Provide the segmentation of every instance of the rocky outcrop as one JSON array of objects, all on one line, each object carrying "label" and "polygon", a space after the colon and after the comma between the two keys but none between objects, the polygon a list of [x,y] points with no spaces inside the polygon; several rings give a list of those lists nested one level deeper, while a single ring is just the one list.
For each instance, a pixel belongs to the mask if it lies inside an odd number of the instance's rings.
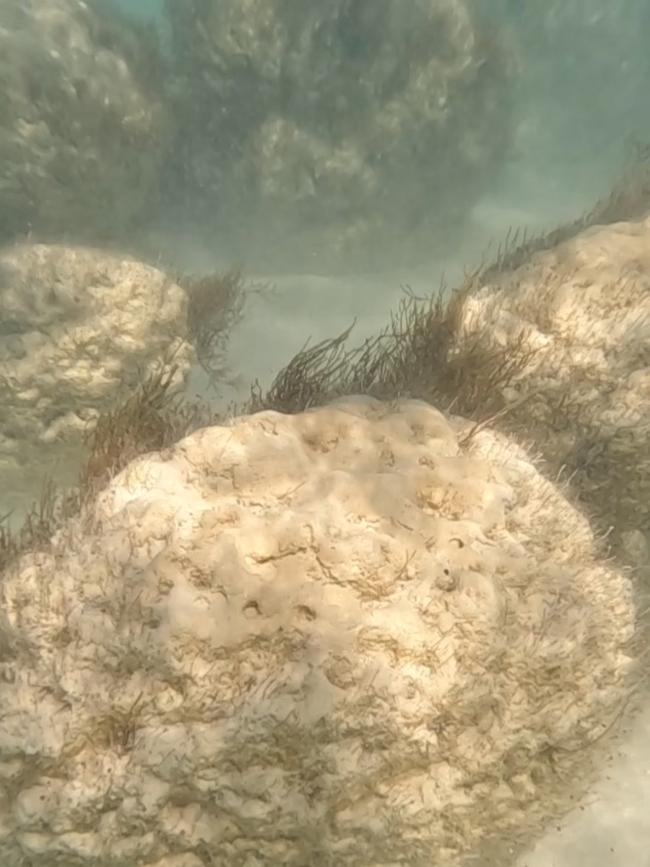
[{"label": "rocky outcrop", "polygon": [[3,509],[37,498],[46,474],[61,482],[74,482],[82,461],[82,442],[100,413],[109,409],[115,400],[161,366],[161,358],[169,370],[176,365],[172,386],[181,385],[194,357],[187,335],[187,294],[163,272],[135,260],[88,248],[26,244],[0,250],[0,467]]},{"label": "rocky outcrop", "polygon": [[469,295],[462,308],[459,344],[477,341],[487,349],[504,348],[519,372],[504,394],[506,405],[513,405],[516,422],[556,471],[563,470],[591,514],[599,518],[604,529],[612,525],[618,535],[633,532],[650,533],[650,218],[642,221],[592,227],[547,250],[535,253],[516,269],[494,273],[478,292]]},{"label": "rocky outcrop", "polygon": [[634,610],[629,579],[601,558],[590,526],[513,441],[413,400],[389,405],[366,398],[352,398],[292,416],[267,411],[199,430],[164,452],[142,456],[116,477],[87,513],[60,531],[48,552],[25,555],[0,581],[0,860],[5,866],[63,864],[239,867],[318,864],[348,865],[457,864],[493,836],[513,840],[567,804],[588,763],[587,745],[604,733],[629,691]]},{"label": "rocky outcrop", "polygon": [[128,238],[135,224],[157,199],[161,166],[167,143],[166,111],[161,91],[160,62],[154,40],[141,28],[121,23],[116,13],[97,4],[72,0],[3,0],[0,10],[0,242],[34,233],[39,240],[79,242],[83,239]]}]

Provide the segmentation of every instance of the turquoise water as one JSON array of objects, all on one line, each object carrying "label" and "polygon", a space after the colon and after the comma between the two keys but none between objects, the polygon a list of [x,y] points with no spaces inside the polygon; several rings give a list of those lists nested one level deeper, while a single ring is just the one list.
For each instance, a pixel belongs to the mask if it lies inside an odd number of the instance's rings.
[{"label": "turquoise water", "polygon": [[114,3],[116,7],[138,19],[144,19],[162,21],[165,16],[165,0],[104,0],[104,2]]},{"label": "turquoise water", "polygon": [[[421,294],[438,285],[443,274],[451,286],[514,226],[537,233],[580,215],[609,190],[637,146],[650,140],[650,1],[644,0],[461,0],[435,3],[424,0],[257,0],[91,0],[82,14],[76,0],[0,0],[0,243],[5,251],[38,241],[110,251],[165,267],[173,274],[242,267],[246,276],[273,290],[253,295],[228,347],[229,378],[215,398],[199,368],[193,369],[188,390],[223,407],[247,397],[253,379],[265,385],[309,337],[314,341],[337,335],[356,319],[356,340],[382,329],[406,285]],[[520,867],[579,867],[571,853],[584,852],[584,864],[612,866],[607,847],[591,845],[607,823],[602,814],[588,820],[574,849],[556,836]],[[650,794],[636,770],[649,767],[650,758],[634,759],[649,741],[645,728],[616,779],[619,790],[634,779],[618,808],[636,835],[645,827],[633,808]],[[28,462],[23,489],[13,492],[0,476],[0,514],[34,497],[41,467]],[[11,291],[0,325],[1,346],[16,346],[22,326]],[[2,442],[1,467],[13,462],[18,420],[4,416],[0,391],[0,419],[10,433]],[[626,867],[647,867],[646,848],[627,845]],[[32,346],[40,346],[41,297],[35,299]],[[28,294],[32,287],[26,278],[19,289]],[[442,10],[432,25],[431,6]]]},{"label": "turquoise water", "polygon": [[[513,102],[500,158],[496,159],[469,199],[480,213],[496,208],[530,225],[549,224],[585,207],[606,191],[636,143],[650,135],[650,111],[647,82],[650,78],[650,56],[647,51],[647,35],[650,31],[650,5],[644,0],[621,0],[613,4],[592,0],[547,3],[494,0],[483,3],[466,4],[484,23],[488,38],[500,41],[499,53],[508,55],[509,81],[495,101],[494,124],[501,123],[499,101]],[[173,73],[168,83],[178,91],[180,75],[187,90],[183,103],[174,109],[194,129],[178,131],[176,148],[172,147],[164,180],[175,195],[157,214],[159,223],[183,224],[178,236],[190,233],[196,242],[206,216],[199,202],[209,185],[220,190],[203,202],[218,237],[230,232],[237,219],[248,220],[249,211],[260,213],[253,196],[244,207],[238,192],[223,192],[224,182],[215,180],[216,163],[209,165],[214,149],[220,147],[223,129],[213,130],[215,106],[199,107],[208,70],[189,69],[187,47],[170,36],[169,11],[173,10],[174,22],[187,28],[192,11],[207,8],[206,4],[167,3],[161,0],[99,0],[105,7],[116,6],[135,20],[152,22],[161,33],[165,51],[171,50]],[[255,263],[264,244],[264,228],[249,229],[246,249],[234,237],[231,243],[218,244],[220,258]],[[248,48],[244,44],[239,55],[240,101],[237,112],[227,109],[235,124],[244,122],[247,109],[264,89],[247,83],[243,64],[249,63],[252,76],[256,60],[245,60]],[[296,178],[303,155],[285,156],[277,177],[259,181],[268,184],[311,184],[309,177]],[[370,28],[358,38],[357,51],[371,59],[393,35]],[[290,245],[270,262],[260,253],[261,266],[276,271],[310,268],[302,261],[292,261]],[[321,211],[344,211],[362,193],[349,186],[351,199],[321,196]],[[405,193],[402,208],[426,209],[426,202],[415,202],[419,186],[404,163],[401,177],[413,187],[413,194]],[[458,251],[472,244],[472,227],[465,221],[453,234],[452,243]],[[245,175],[253,157],[244,157],[242,163],[224,171]],[[293,229],[289,220],[286,234],[268,240],[274,248],[282,247]],[[245,135],[223,145],[230,153],[245,146]],[[469,174],[461,167],[458,182],[459,193]],[[227,227],[217,214],[226,199]],[[489,136],[494,132],[479,125],[475,135]],[[273,203],[272,223],[284,219]],[[287,5],[287,21],[301,7]],[[332,123],[322,106],[320,122]],[[197,124],[190,102],[201,115]],[[405,69],[410,62],[406,54],[401,61]],[[367,254],[358,267],[367,269]],[[308,210],[305,219],[312,222],[315,216]],[[198,189],[190,191],[190,175]],[[450,250],[449,238],[444,239],[445,250]],[[318,263],[318,273],[328,272]],[[378,236],[377,247],[386,245]],[[301,87],[297,77],[292,86]],[[212,241],[206,245],[214,253]]]},{"label": "turquoise water", "polygon": [[[121,111],[143,112],[148,99],[165,120],[128,145],[123,127],[112,153],[92,155],[92,166],[76,169],[65,133],[41,144],[34,164],[25,163],[6,184],[13,196],[0,220],[0,239],[10,240],[29,230],[52,236],[51,220],[39,216],[34,178],[59,178],[75,198],[74,184],[83,180],[84,195],[109,191],[114,210],[60,214],[58,233],[76,232],[78,225],[101,241],[125,231],[125,217],[134,216],[142,248],[146,232],[171,230],[177,239],[190,235],[197,246],[224,259],[272,271],[313,270],[326,277],[335,262],[344,271],[383,271],[393,260],[403,270],[454,250],[461,255],[474,244],[475,213],[499,210],[530,226],[565,219],[605,192],[636,142],[650,136],[649,56],[650,6],[646,0],[539,2],[504,0],[405,4],[382,3],[315,7],[299,3],[165,2],[161,0],[93,0],[89,9],[119,9],[126,17],[114,49],[130,63],[154,55],[134,33],[128,46],[128,20],[159,32],[159,57],[118,93],[102,92],[104,106],[115,105],[104,118],[90,119],[101,98],[85,107],[64,104],[77,76],[93,81],[92,64],[82,61],[58,94],[55,83],[67,80],[61,68],[39,74],[40,59],[23,60],[31,91],[60,117],[63,129],[84,131],[84,117],[107,130]],[[426,51],[440,57],[440,76],[427,82]],[[125,216],[116,203],[132,196],[141,184],[141,198]],[[7,17],[20,8],[19,0],[6,0]],[[111,179],[112,157],[123,174]],[[18,104],[10,109],[19,118],[26,107]],[[129,90],[139,104],[128,108]],[[326,252],[321,262],[311,248]]]},{"label": "turquoise water", "polygon": [[[516,86],[522,119],[532,108],[542,115],[537,138],[532,132],[512,155],[511,163],[535,163],[540,151],[546,156],[537,169],[546,175],[546,182],[569,174],[574,188],[604,187],[598,176],[611,173],[629,150],[631,140],[642,139],[650,133],[650,99],[647,86],[650,75],[650,56],[647,50],[647,39],[650,32],[650,4],[643,0],[618,0],[609,4],[603,0],[549,0],[487,0],[473,5],[501,31],[514,35],[520,53]],[[165,26],[170,0],[98,0],[105,4],[114,4],[130,16]]]}]

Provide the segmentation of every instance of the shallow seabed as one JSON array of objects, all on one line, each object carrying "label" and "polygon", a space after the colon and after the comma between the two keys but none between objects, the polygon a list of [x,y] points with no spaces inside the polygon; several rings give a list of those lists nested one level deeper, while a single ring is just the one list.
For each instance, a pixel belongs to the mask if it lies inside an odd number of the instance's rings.
[{"label": "shallow seabed", "polygon": [[[228,357],[230,369],[236,373],[231,384],[218,395],[206,389],[199,370],[189,384],[192,391],[222,407],[246,398],[253,379],[267,387],[275,374],[309,338],[312,343],[340,334],[356,319],[354,333],[357,339],[376,333],[386,322],[406,285],[417,294],[427,294],[441,282],[453,288],[466,268],[480,262],[482,254],[513,226],[525,226],[532,232],[543,231],[577,215],[594,203],[588,192],[566,194],[540,186],[536,189],[534,180],[522,178],[518,188],[529,186],[528,211],[519,196],[509,189],[482,202],[475,210],[473,224],[461,252],[448,261],[435,261],[408,274],[400,273],[336,278],[305,274],[258,274],[253,279],[272,290],[251,297],[245,318],[233,333]],[[552,828],[529,850],[519,857],[513,867],[647,867],[650,848],[650,698],[642,711],[627,728],[618,747],[607,756],[599,783],[562,823]],[[225,264],[177,238],[179,258],[193,269]]]},{"label": "shallow seabed", "polygon": [[[629,135],[646,135],[650,120],[630,115],[628,128],[618,132],[607,119],[598,126],[598,135],[581,143],[569,134],[556,145],[560,155],[564,144],[575,156],[555,172],[550,151],[536,163],[526,153],[514,159],[495,189],[475,206],[461,246],[450,254],[408,269],[384,269],[374,274],[336,275],[296,272],[288,262],[286,272],[256,272],[242,262],[247,283],[260,289],[249,294],[243,318],[231,334],[227,358],[230,379],[216,392],[198,367],[191,377],[186,390],[221,409],[246,400],[253,381],[267,387],[277,372],[308,340],[312,344],[339,334],[355,323],[351,339],[355,343],[383,328],[405,288],[424,296],[441,285],[454,288],[466,268],[475,268],[511,228],[524,227],[534,235],[585,212],[597,197],[607,193]],[[642,711],[633,719],[603,766],[602,777],[589,794],[562,823],[549,830],[529,851],[517,858],[516,867],[649,867],[650,855],[650,699],[646,699]],[[190,228],[176,221],[171,228],[158,228],[150,238],[151,257],[181,272],[206,272],[233,267],[227,249],[216,251],[200,244]],[[139,7],[145,15],[161,6],[160,0],[117,0],[129,12]],[[574,159],[580,146],[604,153],[609,136],[611,147],[601,161],[588,152],[584,161]],[[620,116],[636,97],[620,87]],[[494,7],[523,8],[526,4],[495,0]],[[6,511],[0,482],[0,516]],[[523,135],[524,144],[533,139]]]}]

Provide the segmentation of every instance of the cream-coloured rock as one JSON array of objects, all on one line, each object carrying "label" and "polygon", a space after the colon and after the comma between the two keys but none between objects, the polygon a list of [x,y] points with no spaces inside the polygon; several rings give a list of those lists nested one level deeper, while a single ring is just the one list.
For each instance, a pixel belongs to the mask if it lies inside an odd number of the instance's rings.
[{"label": "cream-coloured rock", "polygon": [[590,510],[618,532],[650,529],[650,220],[591,228],[547,251],[537,253],[513,272],[499,273],[478,292],[465,300],[460,341],[479,339],[485,347],[506,347],[511,359],[518,355],[526,363],[505,398],[511,403],[529,397],[520,407],[521,422],[555,470],[563,467]]},{"label": "cream-coloured rock", "polygon": [[194,353],[187,340],[187,297],[185,291],[157,269],[134,260],[88,248],[48,245],[22,245],[0,249],[0,497],[2,510],[38,496],[46,473],[61,481],[74,481],[81,462],[81,442],[101,411],[107,410],[119,394],[138,384],[143,377],[155,370],[163,357],[178,365],[173,385],[180,385],[188,372]]},{"label": "cream-coloured rock", "polygon": [[163,104],[155,45],[142,30],[121,23],[108,4],[73,0],[1,0],[0,11],[0,242],[35,231],[40,240],[97,239],[107,237],[125,238],[145,211],[157,201],[160,169],[166,145],[166,111]]},{"label": "cream-coloured rock", "polygon": [[0,583],[2,665],[0,683],[0,861],[4,866],[150,864],[224,867],[449,865],[480,849],[490,835],[517,837],[566,804],[590,761],[583,747],[612,722],[627,694],[634,609],[629,579],[599,558],[590,525],[536,469],[518,445],[484,429],[467,438],[471,425],[414,400],[387,406],[371,399],[354,398],[290,417],[269,411],[198,431],[168,450],[133,461],[102,493],[89,515],[61,531],[49,553],[24,556]]}]

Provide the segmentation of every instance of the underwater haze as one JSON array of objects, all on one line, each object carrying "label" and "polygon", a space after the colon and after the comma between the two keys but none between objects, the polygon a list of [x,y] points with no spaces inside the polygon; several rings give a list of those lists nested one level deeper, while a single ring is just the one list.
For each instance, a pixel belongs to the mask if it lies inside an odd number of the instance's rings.
[{"label": "underwater haze", "polygon": [[[76,478],[86,449],[82,434],[172,346],[174,388],[223,414],[269,388],[296,353],[347,332],[355,347],[381,332],[407,292],[420,299],[443,286],[443,298],[486,262],[528,266],[526,241],[578,221],[630,176],[634,190],[648,195],[644,209],[615,200],[622,216],[584,224],[642,223],[650,212],[650,1],[644,0],[88,0],[0,0],[0,515],[16,528],[48,477]],[[494,860],[487,850],[466,863],[482,867],[648,867],[650,854],[650,702],[645,700],[600,765],[587,794],[564,817]],[[217,338],[198,321],[187,327],[185,289],[216,273],[242,276],[243,296],[224,316]],[[46,864],[37,833],[10,867]],[[209,867],[208,855],[197,849],[196,860],[146,860],[162,867]],[[9,771],[0,770],[0,810],[13,811]],[[621,273],[641,278],[649,264],[635,251]],[[198,335],[220,352],[218,372],[202,359]],[[650,552],[650,526],[633,526],[635,544]],[[78,369],[59,353],[68,339],[84,362]],[[609,254],[608,239],[593,256],[594,274]],[[637,368],[650,371],[648,342],[638,351]],[[542,273],[557,274],[567,261],[561,251]],[[51,854],[51,864],[67,866],[62,851]],[[3,755],[0,733],[0,766],[8,768],[13,755]],[[425,867],[419,856],[400,867]],[[591,346],[594,370],[602,356]]]},{"label": "underwater haze", "polygon": [[[437,84],[446,101],[441,112],[431,114],[421,150],[414,148],[426,123],[427,91],[401,94],[406,106],[403,118],[390,103],[385,111],[382,87],[399,100],[398,74],[420,76],[417,87],[427,88],[425,74],[418,69],[416,48],[398,31],[419,26],[392,0],[375,5],[377,22],[358,22],[357,44],[352,42],[318,69],[318,57],[294,57],[277,96],[273,68],[286,47],[254,21],[266,14],[260,10],[282,4],[211,4],[224,7],[224,22],[246,28],[247,17],[254,23],[247,37],[259,44],[214,42],[222,63],[232,63],[234,109],[205,80],[217,58],[209,59],[203,40],[205,21],[218,20],[205,3],[113,1],[128,17],[154,22],[174,64],[181,125],[175,151],[167,162],[168,196],[151,218],[152,249],[166,256],[172,248],[181,267],[244,266],[248,273],[272,282],[277,291],[272,303],[262,298],[235,336],[232,351],[240,357],[238,372],[246,381],[278,368],[309,334],[318,339],[339,332],[355,318],[357,337],[377,329],[406,283],[416,291],[430,291],[443,277],[452,286],[466,266],[474,267],[512,227],[537,233],[581,214],[606,194],[637,146],[650,136],[650,60],[645,43],[650,30],[650,6],[644,0],[439,4],[475,15],[484,34],[463,33],[463,22],[454,21],[456,42],[444,49],[445,26],[440,27],[442,52],[458,53],[454,62],[470,67],[457,77],[450,70],[449,81]],[[376,54],[368,73],[375,81],[362,82],[367,92],[341,110],[336,101],[359,74],[352,59]],[[320,82],[336,69],[335,91],[303,107],[293,94],[309,87],[320,93]],[[269,141],[265,148],[239,125],[256,124]],[[235,133],[232,142],[225,140],[223,112],[231,111]],[[441,48],[423,33],[424,56]],[[344,4],[336,14],[342,19],[356,4]],[[277,311],[276,326],[270,334],[267,321]],[[373,169],[394,157],[384,174]],[[346,41],[345,22],[339,24],[338,38]],[[228,151],[221,161],[214,152],[222,147]],[[296,118],[294,126],[281,127],[281,121]],[[368,126],[368,142],[357,142]],[[419,11],[427,3],[408,4]]]}]

